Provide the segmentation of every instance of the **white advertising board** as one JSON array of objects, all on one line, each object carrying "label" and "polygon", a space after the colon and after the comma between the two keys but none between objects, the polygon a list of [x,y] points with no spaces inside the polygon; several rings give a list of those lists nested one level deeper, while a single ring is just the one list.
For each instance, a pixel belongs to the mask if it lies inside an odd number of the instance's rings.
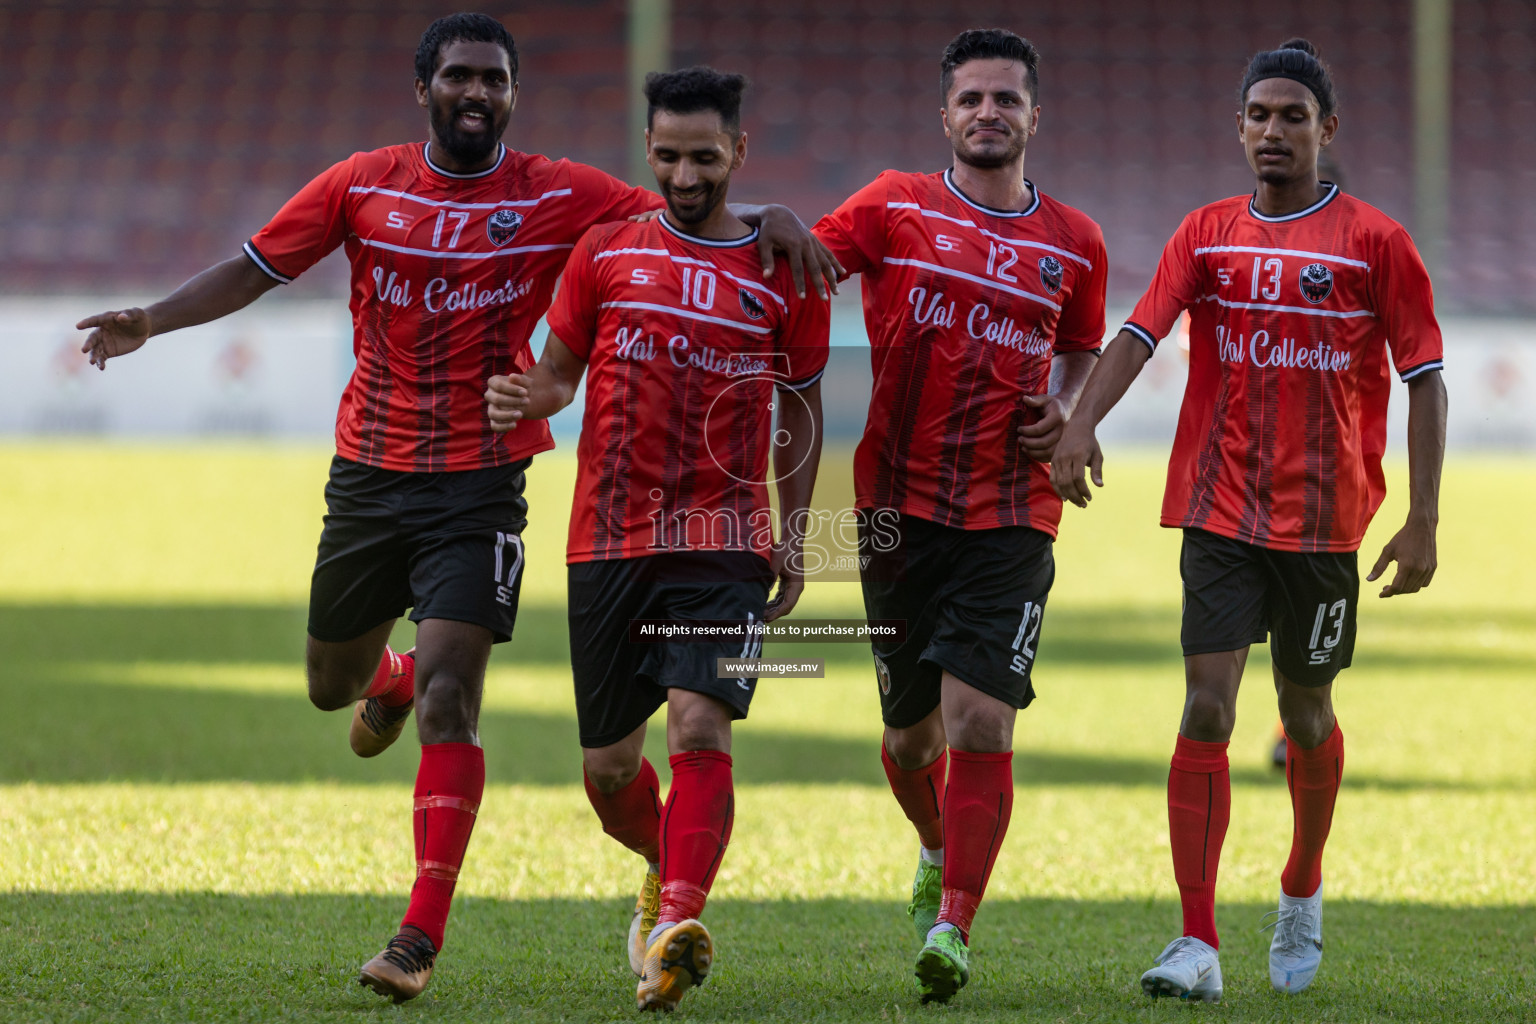
[{"label": "white advertising board", "polygon": [[[215,323],[152,339],[141,352],[112,361],[105,373],[94,370],[79,350],[85,335],[72,327],[84,314],[131,305],[131,299],[89,297],[0,300],[0,436],[75,435],[186,438],[233,436],[322,440],[331,436],[338,399],[352,368],[351,323],[343,301],[284,302],[267,300]],[[1449,442],[1453,447],[1536,450],[1536,322],[1467,318],[1445,320],[1446,362],[1444,377],[1450,398]],[[1170,445],[1187,376],[1187,344],[1176,327],[1101,429],[1103,441]],[[866,346],[861,320],[855,308],[838,308],[832,341],[835,346]],[[1395,383],[1389,419],[1389,446],[1401,451],[1406,428],[1407,388]],[[579,408],[572,407],[553,424],[559,434],[571,439],[579,428]],[[856,433],[863,412],[845,419]],[[542,345],[543,328],[535,332],[535,347]]]}]

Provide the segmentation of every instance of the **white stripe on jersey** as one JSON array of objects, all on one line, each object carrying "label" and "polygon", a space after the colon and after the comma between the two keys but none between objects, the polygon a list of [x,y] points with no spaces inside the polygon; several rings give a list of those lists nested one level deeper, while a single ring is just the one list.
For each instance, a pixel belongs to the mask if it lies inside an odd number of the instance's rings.
[{"label": "white stripe on jersey", "polygon": [[891,209],[911,209],[926,217],[944,220],[960,226],[973,228],[986,237],[1008,244],[1033,248],[1051,252],[1063,256],[1092,270],[1091,262],[1078,254],[1040,242],[1001,235],[977,224],[973,221],[953,217],[937,211],[929,210],[911,202],[889,201],[886,206]]},{"label": "white stripe on jersey", "polygon": [[1228,308],[1292,313],[1333,318],[1346,319],[1362,317],[1376,317],[1375,312],[1368,310],[1335,311],[1312,308],[1253,302],[1238,302],[1227,300],[1215,295],[1208,295],[1197,301],[1213,301],[1222,306]]},{"label": "white stripe on jersey", "polygon": [[957,278],[986,286],[1012,295],[1037,302],[1059,312],[1060,305],[1042,296],[1020,289],[1010,287],[994,280],[969,274],[953,269],[922,261],[885,257],[883,262],[888,264],[918,267],[943,275]]},{"label": "white stripe on jersey", "polygon": [[1432,371],[1438,371],[1443,370],[1443,360],[1434,360],[1411,369],[1401,375],[1401,379],[1404,383],[1410,381],[1423,374]]},{"label": "white stripe on jersey", "polygon": [[670,256],[669,251],[664,249],[630,248],[622,248],[611,250],[604,250],[597,253],[593,258],[594,260],[623,255],[643,255]]},{"label": "white stripe on jersey", "polygon": [[554,244],[506,248],[480,252],[437,251],[406,247],[371,239],[358,238],[362,245],[405,254],[419,255],[451,259],[478,260],[519,253],[542,252],[574,248],[574,244]]},{"label": "white stripe on jersey", "polygon": [[1224,252],[1238,252],[1299,257],[1308,259],[1338,263],[1361,268],[1370,271],[1370,266],[1365,262],[1345,257],[1299,250],[1245,246],[1237,246],[1218,245],[1197,248],[1193,250],[1194,255]]},{"label": "white stripe on jersey", "polygon": [[609,301],[600,304],[600,308],[623,308],[647,310],[668,313],[682,317],[740,329],[751,333],[765,335],[773,333],[773,329],[750,325],[724,318],[715,317],[680,308],[650,303],[623,301]]},{"label": "white stripe on jersey", "polygon": [[739,285],[771,297],[783,310],[787,311],[787,303],[775,292],[760,283],[741,278],[719,267],[712,261],[676,255],[665,249],[631,248],[602,250],[594,255],[594,260],[625,255],[647,255],[667,257],[675,263],[706,267],[712,269]]},{"label": "white stripe on jersey", "polygon": [[267,261],[248,240],[242,247],[247,256],[265,273],[279,283],[284,284],[291,283],[293,279],[281,273]]},{"label": "white stripe on jersey", "polygon": [[1158,344],[1158,339],[1152,337],[1151,333],[1138,325],[1130,322],[1123,324],[1122,330],[1131,333],[1144,343],[1155,352]]},{"label": "white stripe on jersey", "polygon": [[511,200],[486,203],[468,203],[431,199],[404,192],[373,186],[351,186],[348,193],[371,194],[379,194],[408,200],[432,207],[472,210],[492,210],[504,208],[523,208],[534,207],[543,200],[555,197],[572,195],[572,190],[568,188],[546,192],[532,200]]}]

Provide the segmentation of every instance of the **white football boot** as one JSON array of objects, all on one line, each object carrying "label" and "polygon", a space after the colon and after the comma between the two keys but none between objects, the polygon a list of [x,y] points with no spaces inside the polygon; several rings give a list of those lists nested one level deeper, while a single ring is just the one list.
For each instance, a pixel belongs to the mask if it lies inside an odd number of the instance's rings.
[{"label": "white football boot", "polygon": [[1270,981],[1276,990],[1286,994],[1300,992],[1310,985],[1320,964],[1323,949],[1321,924],[1322,886],[1320,882],[1317,891],[1309,898],[1293,898],[1280,891],[1278,910],[1264,916],[1274,916],[1274,920],[1263,926],[1274,928],[1269,955]]},{"label": "white football boot", "polygon": [[1161,996],[1175,996],[1188,1001],[1216,1002],[1221,1000],[1223,989],[1218,951],[1202,940],[1191,936],[1182,936],[1169,943],[1154,961],[1158,965],[1141,975],[1141,985],[1145,993],[1154,998]]}]

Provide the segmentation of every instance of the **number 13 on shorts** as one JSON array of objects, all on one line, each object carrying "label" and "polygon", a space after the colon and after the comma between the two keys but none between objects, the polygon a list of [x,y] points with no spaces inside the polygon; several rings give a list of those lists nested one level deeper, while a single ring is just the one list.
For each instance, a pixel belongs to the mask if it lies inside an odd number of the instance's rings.
[{"label": "number 13 on shorts", "polygon": [[[1333,649],[1339,644],[1344,632],[1347,607],[1347,599],[1340,599],[1331,604],[1319,603],[1309,643],[1310,665],[1327,665],[1331,659]],[[1330,636],[1323,636],[1325,621],[1331,619],[1333,631]]]}]

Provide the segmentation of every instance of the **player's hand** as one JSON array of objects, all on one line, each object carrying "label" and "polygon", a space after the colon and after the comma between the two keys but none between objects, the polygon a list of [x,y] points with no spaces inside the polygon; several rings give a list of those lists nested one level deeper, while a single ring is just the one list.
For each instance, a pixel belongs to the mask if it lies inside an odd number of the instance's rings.
[{"label": "player's hand", "polygon": [[1398,594],[1412,594],[1429,585],[1437,568],[1435,528],[1427,522],[1411,519],[1387,543],[1366,581],[1374,581],[1381,577],[1390,563],[1398,563],[1393,579],[1380,591],[1379,597],[1385,598]]},{"label": "player's hand", "polygon": [[513,429],[522,418],[530,400],[531,379],[523,375],[498,376],[490,377],[485,395],[488,416],[493,432],[504,433]]},{"label": "player's hand", "polygon": [[830,293],[837,293],[839,280],[846,275],[840,263],[832,253],[800,220],[790,209],[780,205],[767,205],[762,208],[759,229],[758,247],[765,280],[775,274],[775,250],[783,253],[789,265],[796,294],[803,299],[806,294],[806,275],[809,270],[819,296],[826,301]]},{"label": "player's hand", "polygon": [[1104,487],[1102,472],[1103,455],[1093,430],[1084,425],[1069,420],[1055,449],[1051,462],[1051,484],[1062,499],[1080,507],[1086,507],[1092,496],[1084,476],[1085,467],[1090,473],[1095,486]]},{"label": "player's hand", "polygon": [[656,209],[648,210],[631,216],[627,219],[633,223],[647,223],[657,218],[662,212],[661,207]]},{"label": "player's hand", "polygon": [[144,309],[135,307],[127,310],[106,312],[83,319],[76,324],[76,330],[92,329],[80,351],[88,354],[90,363],[103,370],[108,359],[135,351],[147,341],[151,333],[151,319]]},{"label": "player's hand", "polygon": [[781,543],[773,548],[770,554],[770,569],[778,583],[778,592],[768,603],[764,618],[766,622],[771,622],[792,612],[804,590],[803,555],[800,544]]},{"label": "player's hand", "polygon": [[1026,455],[1034,461],[1049,463],[1068,423],[1065,404],[1057,395],[1025,395],[1022,400],[1027,407],[1040,412],[1039,418],[1018,427],[1019,442]]}]

